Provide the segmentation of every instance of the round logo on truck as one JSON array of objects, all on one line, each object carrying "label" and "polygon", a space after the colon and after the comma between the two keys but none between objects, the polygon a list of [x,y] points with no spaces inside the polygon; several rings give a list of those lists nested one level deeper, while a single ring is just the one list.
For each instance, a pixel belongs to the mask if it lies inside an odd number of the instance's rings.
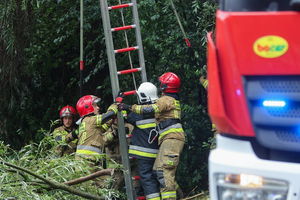
[{"label": "round logo on truck", "polygon": [[274,58],[279,57],[283,55],[287,52],[288,48],[288,42],[283,38],[279,36],[271,35],[267,35],[269,36],[264,36],[259,38],[255,41],[253,45],[253,49],[256,55],[257,55],[264,58]]}]

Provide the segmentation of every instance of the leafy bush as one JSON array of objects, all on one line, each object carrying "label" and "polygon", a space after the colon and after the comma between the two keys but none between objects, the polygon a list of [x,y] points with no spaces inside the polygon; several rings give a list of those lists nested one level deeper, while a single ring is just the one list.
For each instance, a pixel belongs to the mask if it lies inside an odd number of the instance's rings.
[{"label": "leafy bush", "polygon": [[[14,168],[6,166],[3,162],[7,162],[12,164],[29,170],[49,180],[52,180],[61,183],[91,174],[92,169],[90,164],[84,160],[75,160],[73,155],[59,157],[54,153],[53,148],[56,143],[52,137],[47,134],[40,143],[34,143],[25,146],[19,151],[14,150],[0,142],[0,186],[1,184],[0,193],[0,198],[3,199],[11,198],[16,199],[36,199],[40,200],[55,199],[84,199],[62,190],[58,190],[50,186],[44,182],[28,174],[21,170],[17,170]],[[95,185],[92,180],[73,186],[71,186],[83,192],[106,197],[111,199],[116,198],[120,199],[124,198],[124,194],[111,188],[111,180],[108,179],[106,183],[106,188],[102,189]]]},{"label": "leafy bush", "polygon": [[[72,178],[73,167],[82,165],[71,159],[65,158],[53,158],[51,153],[46,150],[51,142],[46,138],[39,142],[44,137],[43,130],[48,126],[48,122],[58,117],[58,112],[61,107],[67,104],[74,105],[79,98],[79,1],[67,0],[20,0],[16,1],[0,1],[0,32],[0,88],[1,92],[0,103],[0,111],[2,118],[0,122],[0,139],[15,149],[24,148],[19,152],[15,152],[7,146],[1,143],[0,155],[5,154],[5,159],[24,167],[29,167],[36,171],[59,181]],[[216,5],[214,0],[194,0],[190,1],[178,0],[173,0],[192,45],[189,49],[185,44],[182,35],[169,1],[144,0],[139,2],[139,11],[148,80],[158,85],[157,78],[166,71],[171,71],[179,74],[182,80],[181,98],[183,107],[183,124],[188,137],[182,156],[182,161],[178,171],[179,183],[186,194],[207,189],[207,158],[210,147],[213,143],[213,134],[210,130],[211,126],[205,103],[206,96],[205,92],[199,93],[199,76],[206,74],[206,32],[213,30]],[[84,47],[86,66],[84,72],[84,94],[94,94],[100,96],[103,100],[103,111],[112,101],[111,90],[105,44],[100,11],[98,1],[90,0],[85,0]],[[21,180],[19,186],[14,186],[13,192],[22,191],[23,195],[36,193],[33,186],[25,184],[21,175],[14,176],[3,165],[1,171],[8,176],[1,176],[8,188],[10,182]],[[130,76],[125,76],[119,80],[122,92],[134,88],[133,81]],[[128,67],[128,55],[118,57],[118,67]],[[116,46],[124,47],[123,33],[114,36]],[[113,26],[120,26],[120,12],[115,12],[112,16]],[[138,66],[137,58],[133,58],[133,66]],[[126,18],[131,17],[130,12],[125,14]],[[189,175],[193,173],[192,180],[188,179]],[[130,45],[135,45],[135,41],[131,41]],[[64,163],[64,167],[57,167]],[[82,166],[83,171],[88,169]],[[59,174],[58,169],[64,172]],[[26,143],[31,145],[23,147]],[[115,0],[111,4],[119,2]],[[1,190],[2,194],[7,191]],[[9,196],[13,194],[4,193]]]}]

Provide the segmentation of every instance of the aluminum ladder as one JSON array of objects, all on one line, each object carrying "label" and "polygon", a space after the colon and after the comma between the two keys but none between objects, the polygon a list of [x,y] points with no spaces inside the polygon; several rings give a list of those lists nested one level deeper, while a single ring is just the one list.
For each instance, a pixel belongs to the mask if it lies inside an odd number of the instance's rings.
[{"label": "aluminum ladder", "polygon": [[[109,6],[107,0],[100,0],[100,3],[102,19],[105,36],[106,46],[109,65],[110,76],[112,88],[113,96],[114,100],[117,96],[119,91],[121,91],[119,85],[119,80],[118,76],[120,75],[133,73],[140,72],[141,76],[141,82],[146,82],[147,81],[145,65],[142,42],[140,30],[139,19],[138,13],[137,4],[136,0],[131,0],[131,2],[127,3]],[[124,174],[126,190],[127,198],[131,200],[136,200],[135,193],[132,183],[134,179],[131,175],[130,165],[128,153],[128,145],[126,140],[126,136],[124,124],[124,120],[122,115],[119,111],[118,116],[118,123],[119,139],[122,161],[124,169]],[[126,31],[131,29],[135,29],[136,46],[129,46],[119,49],[114,49],[113,37],[113,33],[119,31]],[[137,68],[132,68],[118,71],[116,64],[116,54],[128,52],[130,57],[130,51],[138,51],[139,67]],[[124,9],[125,12],[128,9],[132,9],[133,20],[134,24],[130,25],[124,25],[117,27],[111,27],[110,12],[113,12],[119,9]],[[135,90],[124,92],[123,93],[125,96],[135,94]]]}]

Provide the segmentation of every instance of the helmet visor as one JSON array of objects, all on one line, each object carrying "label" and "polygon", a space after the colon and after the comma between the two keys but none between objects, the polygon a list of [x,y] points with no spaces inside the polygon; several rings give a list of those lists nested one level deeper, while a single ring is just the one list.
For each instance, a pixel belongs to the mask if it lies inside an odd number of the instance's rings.
[{"label": "helmet visor", "polygon": [[92,105],[100,107],[101,102],[101,98],[97,98],[93,100]]}]

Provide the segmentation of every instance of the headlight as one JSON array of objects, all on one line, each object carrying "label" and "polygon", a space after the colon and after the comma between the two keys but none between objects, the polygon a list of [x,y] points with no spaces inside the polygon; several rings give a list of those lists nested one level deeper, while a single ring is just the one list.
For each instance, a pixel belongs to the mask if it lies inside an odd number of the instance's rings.
[{"label": "headlight", "polygon": [[217,185],[218,199],[221,200],[286,200],[288,191],[288,183],[285,181],[267,178],[259,176],[244,174],[229,174],[219,173],[215,175]]}]

